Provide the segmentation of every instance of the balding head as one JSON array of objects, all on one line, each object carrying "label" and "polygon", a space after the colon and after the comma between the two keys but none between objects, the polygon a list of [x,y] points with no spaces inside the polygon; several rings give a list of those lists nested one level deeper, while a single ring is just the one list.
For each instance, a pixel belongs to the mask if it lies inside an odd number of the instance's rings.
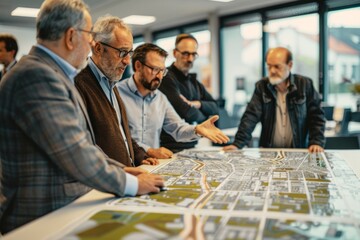
[{"label": "balding head", "polygon": [[284,58],[284,63],[287,64],[293,60],[291,51],[286,48],[282,47],[278,47],[274,48],[271,48],[267,51],[265,60],[267,61],[269,55],[277,55],[278,57],[282,56],[280,57]]},{"label": "balding head", "polygon": [[273,85],[277,85],[281,83],[284,83],[287,78],[289,77],[293,62],[292,61],[292,56],[291,52],[287,49],[283,47],[279,47],[275,48],[269,49],[266,55],[266,62],[268,70],[269,78],[270,83]]}]

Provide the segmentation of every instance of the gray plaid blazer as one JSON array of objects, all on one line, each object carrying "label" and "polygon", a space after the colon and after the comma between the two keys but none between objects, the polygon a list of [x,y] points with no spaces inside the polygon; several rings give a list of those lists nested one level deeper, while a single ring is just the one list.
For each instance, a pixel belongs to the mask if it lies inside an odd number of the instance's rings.
[{"label": "gray plaid blazer", "polygon": [[94,188],[101,191],[123,196],[126,180],[123,165],[109,158],[95,145],[91,125],[85,108],[77,90],[61,69],[49,55],[37,47],[33,47],[28,55],[23,57],[16,65],[13,70],[6,75],[0,84],[0,156],[1,160],[0,169],[2,173],[0,200],[0,230],[4,233],[63,206],[71,202]]}]

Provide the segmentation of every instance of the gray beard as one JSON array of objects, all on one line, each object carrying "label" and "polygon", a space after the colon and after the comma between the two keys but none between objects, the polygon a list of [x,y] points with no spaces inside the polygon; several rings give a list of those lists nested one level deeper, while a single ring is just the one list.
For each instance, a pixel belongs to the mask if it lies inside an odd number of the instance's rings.
[{"label": "gray beard", "polygon": [[270,84],[275,85],[277,85],[283,82],[285,79],[281,79],[280,77],[269,77],[269,80]]},{"label": "gray beard", "polygon": [[86,67],[88,63],[88,60],[87,59],[83,61],[80,65],[79,67],[78,65],[77,71],[78,73]]}]

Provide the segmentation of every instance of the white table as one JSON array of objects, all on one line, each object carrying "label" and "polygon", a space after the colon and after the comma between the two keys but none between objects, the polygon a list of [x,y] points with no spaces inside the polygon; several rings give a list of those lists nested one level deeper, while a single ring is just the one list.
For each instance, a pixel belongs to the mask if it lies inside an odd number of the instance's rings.
[{"label": "white table", "polygon": [[[108,201],[115,198],[113,194],[104,193],[96,190],[92,190],[72,203],[66,206],[48,214],[21,227],[11,232],[4,236],[4,240],[12,239],[15,240],[32,239],[36,240],[45,239],[51,239],[52,233],[56,233],[63,227],[69,223],[73,222],[82,217],[84,213],[94,210],[101,206]],[[168,160],[159,160],[160,164],[156,166],[152,166],[144,165],[142,167],[150,171],[170,161]]]},{"label": "white table", "polygon": [[[51,239],[55,236],[53,234],[61,232],[67,227],[72,224],[76,224],[78,220],[84,218],[84,214],[101,209],[101,206],[110,200],[114,199],[113,195],[104,193],[94,190],[92,191],[68,205],[60,209],[46,215],[19,228],[4,236],[4,240],[34,239],[40,240],[41,239]],[[344,159],[360,179],[360,150],[332,150],[331,152],[336,152]],[[143,166],[147,169],[150,170],[160,167],[158,166]],[[160,166],[166,163],[170,160],[160,160]]]}]

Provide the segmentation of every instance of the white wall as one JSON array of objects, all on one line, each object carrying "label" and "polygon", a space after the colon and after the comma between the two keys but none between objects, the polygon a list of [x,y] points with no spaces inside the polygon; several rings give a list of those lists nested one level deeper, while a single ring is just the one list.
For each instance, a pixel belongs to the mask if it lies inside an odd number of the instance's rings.
[{"label": "white wall", "polygon": [[[19,49],[16,59],[19,60],[23,55],[27,55],[29,51],[34,44],[36,44],[36,29],[16,27],[11,26],[0,25],[0,33],[8,33],[14,35],[17,40]],[[3,65],[0,65],[0,69],[2,69]]]}]

